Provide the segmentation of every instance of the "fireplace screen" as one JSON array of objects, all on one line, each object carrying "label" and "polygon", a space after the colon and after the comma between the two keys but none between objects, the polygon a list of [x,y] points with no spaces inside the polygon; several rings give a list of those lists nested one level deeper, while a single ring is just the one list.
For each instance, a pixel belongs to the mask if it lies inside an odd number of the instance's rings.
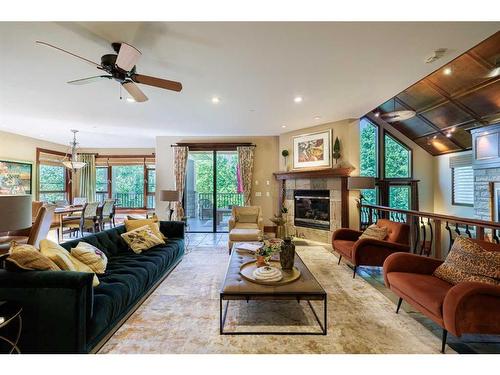
[{"label": "fireplace screen", "polygon": [[295,210],[294,225],[297,226],[314,228],[318,229],[329,230],[330,226],[330,195],[329,190],[296,190],[294,194]]}]

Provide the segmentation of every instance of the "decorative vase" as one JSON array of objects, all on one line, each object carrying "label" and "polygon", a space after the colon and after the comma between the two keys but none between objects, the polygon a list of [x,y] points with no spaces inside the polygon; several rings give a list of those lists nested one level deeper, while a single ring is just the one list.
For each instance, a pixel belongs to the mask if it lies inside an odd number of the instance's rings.
[{"label": "decorative vase", "polygon": [[295,246],[292,242],[290,237],[286,237],[288,238],[285,238],[283,243],[281,247],[280,256],[280,260],[281,268],[284,270],[292,270],[294,265],[295,251]]}]

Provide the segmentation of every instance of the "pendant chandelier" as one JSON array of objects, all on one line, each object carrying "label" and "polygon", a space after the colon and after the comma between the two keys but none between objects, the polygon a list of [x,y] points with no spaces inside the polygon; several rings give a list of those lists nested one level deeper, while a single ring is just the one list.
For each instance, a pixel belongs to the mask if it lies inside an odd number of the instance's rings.
[{"label": "pendant chandelier", "polygon": [[69,155],[70,159],[68,160],[63,161],[62,163],[65,167],[74,171],[78,170],[86,166],[85,162],[78,161],[77,147],[78,143],[76,141],[76,133],[78,133],[78,130],[71,130],[72,133],[73,131],[73,140],[70,144],[71,148],[71,155]]}]

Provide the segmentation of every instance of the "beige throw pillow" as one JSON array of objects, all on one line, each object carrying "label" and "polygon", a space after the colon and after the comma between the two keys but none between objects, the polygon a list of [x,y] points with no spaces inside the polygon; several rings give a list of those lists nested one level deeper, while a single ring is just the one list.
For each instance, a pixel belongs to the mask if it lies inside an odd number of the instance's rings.
[{"label": "beige throw pillow", "polygon": [[108,260],[105,254],[101,250],[90,244],[85,242],[79,242],[76,247],[71,249],[71,256],[77,259],[81,262],[89,267],[97,274],[104,274],[107,266]]},{"label": "beige throw pillow", "polygon": [[482,282],[494,285],[500,285],[500,252],[485,250],[478,244],[465,237],[459,236],[455,240],[453,245],[443,264],[442,264],[434,271],[433,275],[452,284],[456,284],[465,281]]},{"label": "beige throw pillow", "polygon": [[33,246],[25,244],[18,244],[13,240],[9,251],[9,255],[6,259],[7,268],[26,270],[48,270],[57,271],[61,269],[50,259],[44,255]]},{"label": "beige throw pillow", "polygon": [[148,225],[156,236],[161,239],[166,240],[167,238],[161,232],[159,228],[159,224],[157,219],[151,218],[153,219],[126,219],[124,222],[127,232],[137,229],[146,225]]},{"label": "beige throw pillow", "polygon": [[258,215],[252,214],[242,214],[237,216],[237,220],[236,221],[240,223],[256,223],[258,219]]},{"label": "beige throw pillow", "polygon": [[383,240],[387,237],[387,228],[385,227],[379,227],[375,224],[372,224],[360,235],[359,239],[368,238],[370,239]]},{"label": "beige throw pillow", "polygon": [[58,244],[49,240],[43,239],[45,240],[40,241],[40,252],[46,256],[59,266],[60,270],[79,272],[94,273],[93,284],[94,287],[99,285],[99,281],[93,270],[88,266],[80,261],[76,258],[71,255],[68,251]]},{"label": "beige throw pillow", "polygon": [[162,239],[157,237],[151,229],[149,225],[145,225],[143,226],[128,232],[121,234],[122,237],[133,251],[138,254],[155,246],[160,245],[165,243]]}]

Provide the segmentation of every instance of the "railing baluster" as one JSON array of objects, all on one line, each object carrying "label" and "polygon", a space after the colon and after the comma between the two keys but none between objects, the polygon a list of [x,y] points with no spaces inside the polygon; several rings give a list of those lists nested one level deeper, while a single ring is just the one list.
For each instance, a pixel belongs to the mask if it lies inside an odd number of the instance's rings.
[{"label": "railing baluster", "polygon": [[455,230],[454,230],[457,234],[459,237],[461,234],[458,223],[455,223]]},{"label": "railing baluster", "polygon": [[430,236],[429,246],[428,246],[426,255],[428,256],[430,255],[432,251],[432,247],[434,236],[430,218],[427,218],[427,224],[429,228]]},{"label": "railing baluster", "polygon": [[467,237],[472,238],[471,232],[470,231],[469,226],[467,223],[465,226],[465,233],[469,236]]},{"label": "railing baluster", "polygon": [[453,241],[452,232],[451,227],[450,229],[449,223],[447,220],[446,223],[445,229],[448,231],[449,235],[449,242],[448,251],[450,251],[452,246]]},{"label": "railing baluster", "polygon": [[422,232],[422,242],[420,250],[420,255],[422,255],[423,254],[426,242],[426,229],[423,218],[422,216],[420,219],[421,228]]},{"label": "railing baluster", "polygon": [[493,227],[492,232],[492,237],[494,241],[494,242],[498,244],[499,243],[499,239],[497,235],[497,229],[494,229]]},{"label": "railing baluster", "polygon": [[413,248],[413,253],[417,254],[417,249],[420,239],[420,231],[418,223],[418,218],[416,215],[414,218],[415,240]]}]

